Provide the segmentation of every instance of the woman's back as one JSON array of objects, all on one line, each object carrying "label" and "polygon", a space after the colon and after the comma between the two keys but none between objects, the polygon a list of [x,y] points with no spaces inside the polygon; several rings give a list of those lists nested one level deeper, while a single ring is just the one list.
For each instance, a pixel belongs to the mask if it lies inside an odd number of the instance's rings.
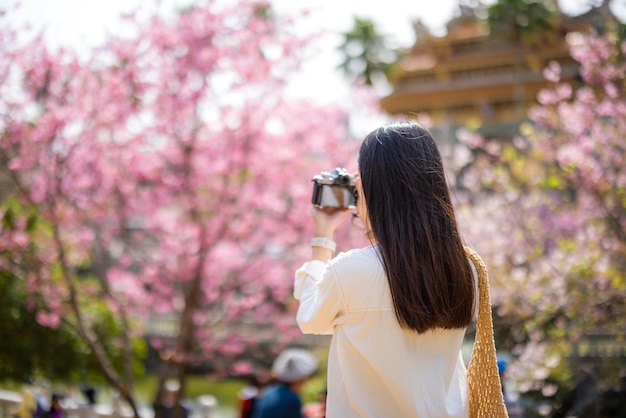
[{"label": "woman's back", "polygon": [[[329,356],[327,417],[467,417],[465,365],[460,355],[465,329],[444,330],[437,329],[421,334],[401,327],[396,317],[387,281],[375,246],[340,254],[328,264],[324,280],[328,285],[319,296],[327,302],[323,316],[317,308],[310,312],[300,311],[297,319],[304,332],[323,333],[329,330],[334,333]],[[302,280],[296,291],[317,293],[314,281]]]}]

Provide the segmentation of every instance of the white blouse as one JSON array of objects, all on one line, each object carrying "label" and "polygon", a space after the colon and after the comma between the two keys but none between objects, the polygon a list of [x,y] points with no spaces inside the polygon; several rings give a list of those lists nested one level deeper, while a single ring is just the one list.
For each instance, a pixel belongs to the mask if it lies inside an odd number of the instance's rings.
[{"label": "white blouse", "polygon": [[395,314],[389,287],[381,262],[373,246],[340,254],[326,264],[320,261],[307,261],[295,274],[294,297],[300,301],[296,320],[304,334],[333,334],[329,353],[327,418],[375,417],[380,418],[440,417],[459,418],[468,416],[468,403],[466,369],[461,353],[465,329],[446,330],[440,329],[421,334],[401,328]]}]

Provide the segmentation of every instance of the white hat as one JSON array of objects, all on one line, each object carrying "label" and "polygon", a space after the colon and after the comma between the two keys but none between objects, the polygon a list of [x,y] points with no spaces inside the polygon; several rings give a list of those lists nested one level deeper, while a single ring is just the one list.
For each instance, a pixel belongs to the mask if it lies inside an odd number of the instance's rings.
[{"label": "white hat", "polygon": [[286,349],[277,357],[273,364],[272,371],[279,380],[286,383],[292,383],[310,376],[316,371],[318,363],[313,354],[306,350],[298,349]]}]

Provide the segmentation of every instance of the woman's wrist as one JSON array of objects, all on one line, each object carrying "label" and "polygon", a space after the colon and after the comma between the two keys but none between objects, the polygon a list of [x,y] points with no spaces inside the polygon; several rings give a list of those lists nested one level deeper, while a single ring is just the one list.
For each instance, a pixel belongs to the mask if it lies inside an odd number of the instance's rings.
[{"label": "woman's wrist", "polygon": [[314,236],[311,240],[311,246],[313,247],[324,248],[329,250],[334,253],[336,249],[336,245],[335,241],[330,238],[326,236]]},{"label": "woman's wrist", "polygon": [[325,237],[331,239],[333,239],[334,235],[334,230],[330,230],[327,228],[314,228],[313,231],[313,237]]}]

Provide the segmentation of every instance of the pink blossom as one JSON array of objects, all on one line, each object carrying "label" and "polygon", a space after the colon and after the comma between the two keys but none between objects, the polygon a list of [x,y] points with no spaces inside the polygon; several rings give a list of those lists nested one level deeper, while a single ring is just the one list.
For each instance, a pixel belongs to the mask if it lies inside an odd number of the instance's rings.
[{"label": "pink blossom", "polygon": [[557,103],[561,100],[559,94],[555,90],[551,89],[542,89],[538,94],[537,99],[540,104],[545,105],[551,105]]},{"label": "pink blossom", "polygon": [[543,71],[543,75],[548,81],[552,83],[556,83],[560,81],[561,73],[561,67],[559,63],[555,61],[551,61],[548,65]]},{"label": "pink blossom", "polygon": [[61,318],[59,314],[52,312],[47,312],[39,309],[36,316],[37,322],[44,326],[52,328],[57,328],[61,321]]},{"label": "pink blossom", "polygon": [[252,373],[254,369],[252,364],[248,361],[237,361],[233,366],[233,372],[235,375],[244,376],[249,374]]}]

